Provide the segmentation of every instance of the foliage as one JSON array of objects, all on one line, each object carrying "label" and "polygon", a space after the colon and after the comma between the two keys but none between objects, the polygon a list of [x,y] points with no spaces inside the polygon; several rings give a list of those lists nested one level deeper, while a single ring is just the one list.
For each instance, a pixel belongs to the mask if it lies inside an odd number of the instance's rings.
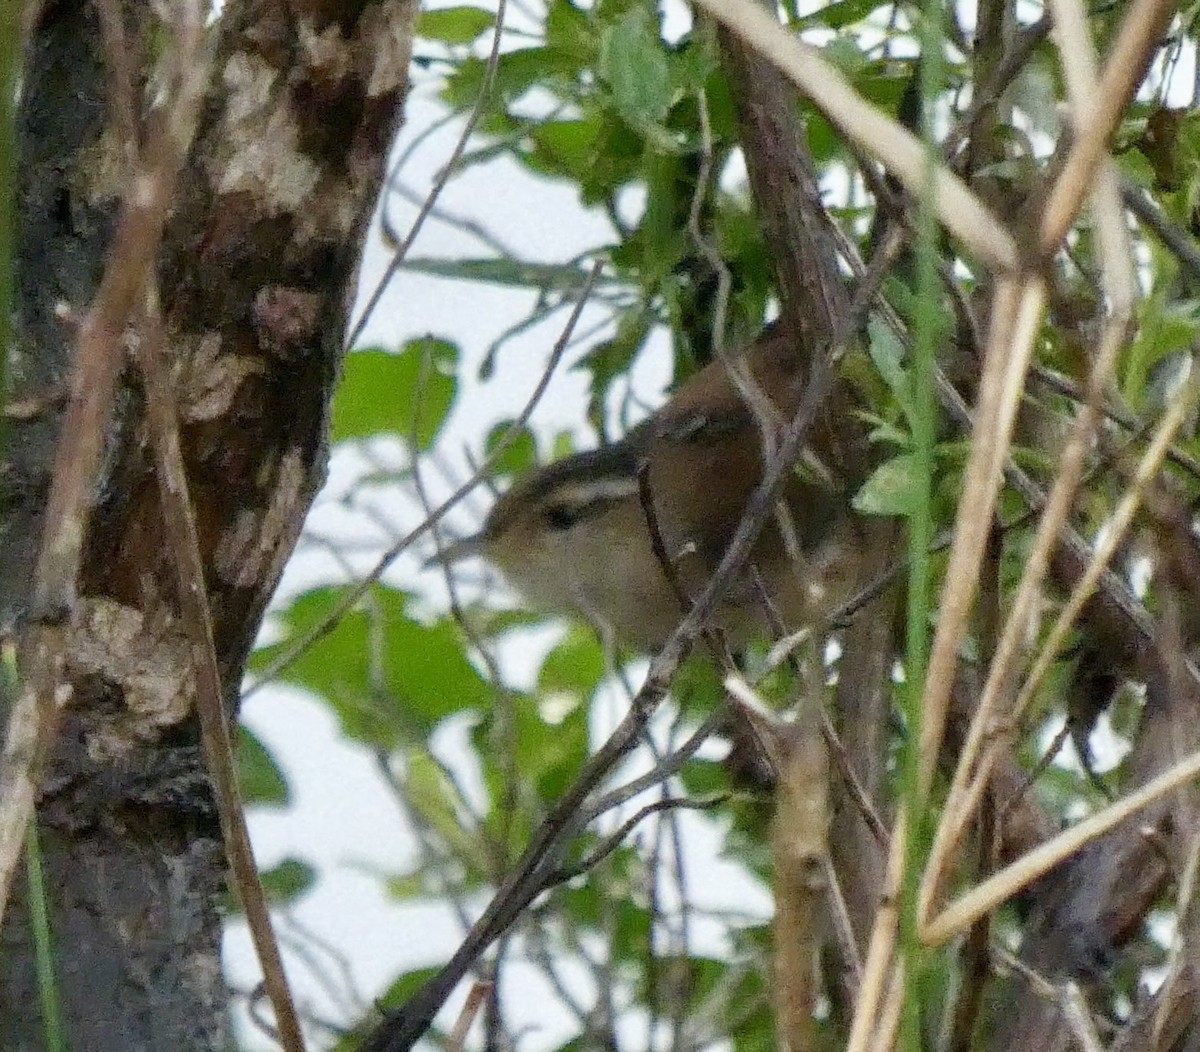
[{"label": "foliage", "polygon": [[[585,256],[606,259],[597,299],[614,313],[605,335],[573,363],[587,377],[588,420],[607,436],[634,388],[633,369],[664,329],[672,339],[674,376],[681,379],[713,355],[714,331],[731,346],[758,332],[776,299],[775,277],[740,166],[734,91],[720,65],[715,32],[703,22],[664,37],[664,11],[648,0],[549,1],[538,24],[508,29],[493,74],[482,51],[493,13],[459,6],[423,14],[417,60],[431,69],[447,109],[480,116],[462,168],[470,172],[506,158],[535,178],[569,186],[610,221],[611,239],[584,247],[570,264],[499,256],[411,261],[421,273],[524,290],[537,296],[532,318],[549,317],[578,295]],[[604,710],[640,665],[613,666],[600,641],[580,625],[561,632],[524,685],[498,657],[527,642],[539,619],[505,610],[492,593],[465,587],[452,613],[390,585],[376,584],[280,674],[328,704],[346,736],[387,758],[407,815],[419,831],[421,858],[385,877],[391,895],[409,901],[499,888],[530,838],[601,743]],[[732,914],[689,897],[689,866],[705,849],[678,846],[689,837],[721,837],[721,865],[738,866],[747,887],[769,878],[763,801],[750,798],[704,753],[661,788],[638,797],[734,795],[715,819],[668,809],[613,845],[613,813],[581,829],[567,865],[588,864],[530,906],[491,966],[501,972],[520,959],[540,969],[572,1026],[563,1048],[594,1047],[633,1025],[644,1047],[774,1046],[761,916]],[[864,348],[846,361],[878,457],[854,507],[869,516],[912,516],[927,487],[935,534],[953,522],[967,461],[966,435],[953,420],[942,420],[928,464],[918,454],[916,373],[895,331],[873,316]],[[402,471],[364,477],[359,498],[401,482],[446,449],[439,439],[473,377],[463,374],[473,359],[447,336],[352,352],[333,413],[334,440],[360,450],[389,435],[407,449]],[[1093,466],[1074,521],[1087,537],[1109,520],[1129,472],[1120,463],[1172,393],[1180,362],[1200,334],[1196,273],[1143,231],[1145,296],[1137,306],[1136,333],[1119,352],[1113,397],[1133,426],[1106,425],[1100,436],[1107,463]],[[1095,233],[1084,220],[1067,260],[1055,261],[1052,303],[1036,348],[1047,382],[1026,391],[1040,422],[1018,433],[1017,463],[1047,486],[1058,466],[1056,439],[1074,413],[1093,361],[1089,322],[1103,301],[1095,280]],[[792,19],[866,98],[894,117],[917,73],[913,8],[843,0]],[[1194,232],[1200,196],[1196,114],[1167,107],[1169,68],[1159,64],[1115,136],[1118,162],[1175,224]],[[1062,80],[1055,53],[1045,40],[1037,43],[974,156],[973,184],[997,206],[1024,199],[1060,120],[1048,89]],[[1076,696],[1088,646],[1083,637],[1055,663],[1020,734],[1020,755],[1040,805],[1057,821],[1102,806],[1099,782],[1068,760],[1044,752],[1064,724],[1086,745],[1097,713],[1081,714]],[[857,157],[818,112],[801,102],[812,153],[829,188],[830,212],[868,257],[874,236]],[[339,583],[302,593],[276,612],[283,639],[258,650],[253,672],[269,670],[346,604],[352,585]],[[671,754],[721,702],[720,683],[691,665],[653,729],[654,749]],[[990,568],[999,603],[1007,603],[1028,557],[1032,525],[1025,497],[1008,487],[998,510],[1006,527]],[[942,95],[929,103],[951,122],[961,118],[987,56],[970,52],[963,28],[950,21]],[[978,980],[946,953],[921,980],[920,1029],[945,1034],[962,984]],[[972,261],[958,257],[959,308],[937,287],[924,297],[961,329],[986,280]],[[942,334],[939,360],[970,397],[976,394],[977,368],[962,331]],[[501,480],[528,468],[539,444],[525,426],[491,467]],[[254,797],[282,804],[286,796],[249,739],[246,776]],[[1200,458],[1195,434],[1179,437],[1172,483],[1194,509],[1200,483],[1180,465]],[[909,260],[898,267],[885,296],[908,322],[919,306]],[[465,756],[441,757],[429,744],[439,730],[464,719],[469,726]],[[1138,979],[1132,972],[1097,993],[1097,1012],[1117,1012]],[[1011,1004],[1014,977],[995,967],[982,1000],[990,1007]],[[821,1022],[820,1047],[842,1047],[847,1019],[837,1004]],[[428,973],[423,967],[396,978],[383,1002],[402,1004]],[[996,627],[980,624],[962,648],[981,668]],[[985,1048],[998,1024],[984,1010],[969,1047]],[[997,935],[1019,931],[1021,918],[1009,910],[993,921]],[[478,438],[484,457],[499,445],[507,423]],[[642,754],[608,788],[646,770]],[[1137,734],[1125,695],[1121,736]],[[778,672],[778,698],[789,698],[795,682]],[[965,861],[953,880],[973,880],[977,863]],[[1191,41],[1189,27],[1166,42],[1166,51]],[[1102,40],[1110,30],[1100,14],[1094,28]],[[727,310],[716,310],[727,276]]]}]

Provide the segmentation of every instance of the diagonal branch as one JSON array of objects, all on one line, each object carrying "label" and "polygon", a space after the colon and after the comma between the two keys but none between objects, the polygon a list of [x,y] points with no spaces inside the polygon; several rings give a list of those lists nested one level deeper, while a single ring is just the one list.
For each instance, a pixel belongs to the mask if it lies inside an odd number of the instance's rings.
[{"label": "diagonal branch", "polygon": [[208,768],[212,778],[225,848],[233,882],[242,902],[274,1012],[281,1045],[288,1052],[303,1052],[303,1038],[272,927],[266,897],[254,859],[235,767],[232,736],[225,704],[197,530],[180,441],[179,427],[163,344],[162,322],[154,287],[149,291],[137,356],[146,392],[147,417],[156,468],[166,544],[176,583],[177,598],[191,649],[191,660],[196,686],[196,705]]},{"label": "diagonal branch", "polygon": [[[761,56],[782,70],[827,117],[857,146],[878,160],[915,195],[927,191],[927,153],[918,139],[856,93],[836,69],[822,59],[818,51],[787,34],[775,18],[750,0],[698,0],[698,5],[745,40]],[[994,270],[1011,272],[1019,269],[1021,258],[1015,239],[960,179],[943,166],[934,170],[932,192],[940,221],[967,245],[970,250]]]}]

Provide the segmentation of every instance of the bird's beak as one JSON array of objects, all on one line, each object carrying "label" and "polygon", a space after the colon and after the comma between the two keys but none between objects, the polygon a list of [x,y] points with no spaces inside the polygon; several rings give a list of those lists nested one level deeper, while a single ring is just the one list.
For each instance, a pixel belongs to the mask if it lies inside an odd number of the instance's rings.
[{"label": "bird's beak", "polygon": [[484,537],[482,533],[478,533],[457,540],[443,546],[423,563],[423,568],[432,568],[461,561],[468,558],[482,554]]}]

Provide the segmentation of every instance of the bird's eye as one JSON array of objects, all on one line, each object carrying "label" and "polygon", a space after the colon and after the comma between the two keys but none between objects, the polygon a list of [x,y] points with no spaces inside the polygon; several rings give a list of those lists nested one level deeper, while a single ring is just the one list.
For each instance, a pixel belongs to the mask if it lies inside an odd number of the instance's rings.
[{"label": "bird's eye", "polygon": [[554,494],[545,501],[540,510],[541,520],[548,531],[565,532],[585,520],[601,518],[611,510],[628,502],[637,492],[636,478],[623,476],[615,477],[605,475],[598,478],[581,480],[559,487]]},{"label": "bird's eye", "polygon": [[547,506],[543,513],[547,526],[556,531],[566,531],[576,524],[583,517],[582,506],[577,504],[564,504],[560,503]]}]

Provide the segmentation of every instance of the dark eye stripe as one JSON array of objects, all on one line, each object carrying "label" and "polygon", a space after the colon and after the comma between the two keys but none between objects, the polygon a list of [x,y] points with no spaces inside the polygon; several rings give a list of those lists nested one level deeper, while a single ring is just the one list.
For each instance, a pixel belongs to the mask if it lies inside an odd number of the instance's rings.
[{"label": "dark eye stripe", "polygon": [[550,503],[544,508],[542,515],[547,526],[556,531],[566,531],[585,519],[595,518],[603,514],[610,508],[622,502],[620,498],[609,496],[598,496],[591,499]]},{"label": "dark eye stripe", "polygon": [[555,504],[547,507],[543,513],[546,524],[551,528],[557,531],[564,531],[569,529],[583,516],[582,506],[572,506],[560,504]]}]

